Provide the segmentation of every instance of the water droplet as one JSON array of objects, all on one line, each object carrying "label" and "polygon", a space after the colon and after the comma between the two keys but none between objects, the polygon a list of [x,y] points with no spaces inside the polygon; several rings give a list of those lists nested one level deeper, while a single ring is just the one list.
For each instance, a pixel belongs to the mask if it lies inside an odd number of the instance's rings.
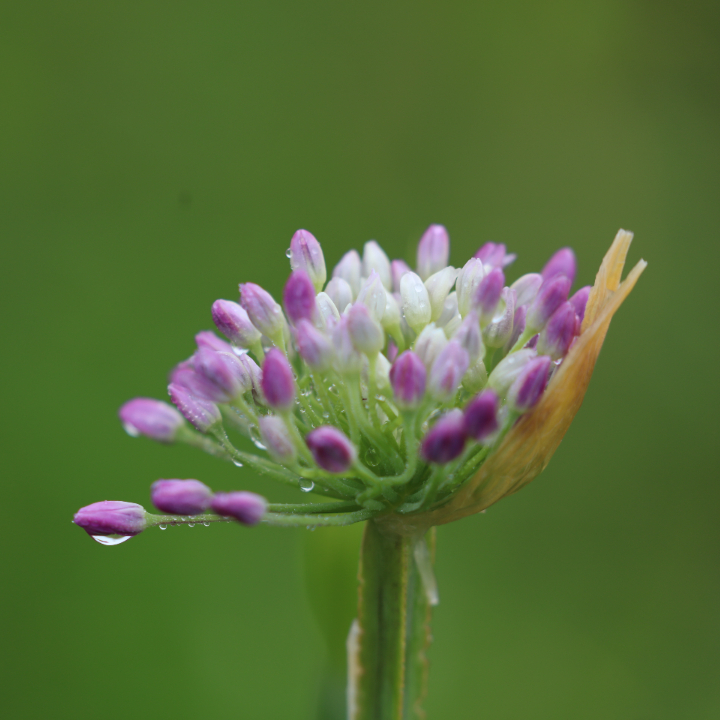
[{"label": "water droplet", "polygon": [[131,536],[105,535],[92,535],[91,537],[97,542],[103,545],[111,546],[118,545],[130,539]]},{"label": "water droplet", "polygon": [[253,443],[258,449],[265,450],[266,446],[262,443],[260,434],[259,430],[257,426],[253,424],[254,425],[250,425],[249,430],[250,437]]},{"label": "water droplet", "polygon": [[243,467],[243,463],[239,460],[235,458],[233,458],[232,461],[235,466],[239,467]]},{"label": "water droplet", "polygon": [[190,527],[191,528],[195,526],[195,523],[188,523],[188,527]]},{"label": "water droplet", "polygon": [[311,492],[314,488],[314,482],[306,479],[300,479],[300,487],[301,491],[306,492]]},{"label": "water droplet", "polygon": [[209,527],[210,525],[210,523],[206,521],[204,523],[203,521],[203,525],[206,527]]},{"label": "water droplet", "polygon": [[378,402],[384,402],[386,399],[384,395],[380,394],[378,395],[376,395],[375,398]]},{"label": "water droplet", "polygon": [[323,418],[328,419],[330,417],[330,413],[328,411],[324,411],[326,412],[323,412]]},{"label": "water droplet", "polygon": [[373,467],[377,467],[379,463],[379,459],[377,451],[372,447],[367,450],[365,457],[365,461],[368,466]]},{"label": "water droplet", "polygon": [[123,423],[123,427],[127,434],[132,437],[137,437],[140,435],[140,431],[134,426],[129,423]]},{"label": "water droplet", "polygon": [[168,528],[167,524],[159,524],[159,528],[160,530],[164,530]]},{"label": "water droplet", "polygon": [[233,344],[232,349],[235,355],[240,357],[244,355],[249,353],[249,349],[248,348],[244,348],[234,345]]},{"label": "water droplet", "polygon": [[291,258],[292,254],[292,252],[291,248],[288,248],[285,253],[285,255],[287,258]]}]

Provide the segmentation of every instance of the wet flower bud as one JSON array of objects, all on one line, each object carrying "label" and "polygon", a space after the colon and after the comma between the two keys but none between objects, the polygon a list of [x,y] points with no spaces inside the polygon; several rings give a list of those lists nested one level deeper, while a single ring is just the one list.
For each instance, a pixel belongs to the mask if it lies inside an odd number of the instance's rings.
[{"label": "wet flower bud", "polygon": [[483,338],[487,346],[496,348],[501,347],[506,343],[511,336],[513,331],[513,323],[515,311],[515,291],[509,288],[503,288],[500,301],[496,309],[496,313],[489,324],[483,329]]},{"label": "wet flower bud", "polygon": [[316,297],[316,306],[318,313],[318,325],[321,327],[327,327],[331,322],[340,318],[340,313],[333,301],[325,292],[321,292]]},{"label": "wet flower bud", "polygon": [[449,237],[445,228],[441,225],[434,224],[429,226],[419,241],[417,252],[417,273],[423,280],[427,280],[430,276],[438,272],[447,266],[449,257]]},{"label": "wet flower bud", "polygon": [[382,327],[369,313],[367,308],[362,304],[357,303],[351,307],[347,317],[347,325],[349,334],[355,348],[360,352],[373,356],[381,351],[385,343],[385,335]]},{"label": "wet flower bud", "polygon": [[390,361],[385,356],[383,353],[378,353],[376,361],[376,387],[380,390],[391,388],[389,376],[391,365]]},{"label": "wet flower bud", "polygon": [[585,310],[592,286],[585,286],[577,291],[569,300],[577,316],[580,326],[584,320]]},{"label": "wet flower bud", "polygon": [[184,515],[195,515],[205,512],[210,505],[213,494],[209,487],[197,480],[193,479],[184,480],[176,479],[165,480],[161,479],[151,485],[151,498],[154,505],[163,512],[171,514]]},{"label": "wet flower bud", "polygon": [[402,306],[404,317],[408,324],[414,331],[419,333],[430,321],[431,315],[431,306],[428,292],[420,277],[414,273],[411,272],[404,274],[401,280],[401,288]]},{"label": "wet flower bud", "polygon": [[252,381],[246,368],[234,354],[216,352],[202,347],[193,357],[193,361],[196,374],[212,385],[216,391],[209,399],[219,402],[226,402],[252,389]]},{"label": "wet flower bud", "polygon": [[543,283],[543,279],[541,275],[536,273],[529,273],[517,279],[510,287],[515,290],[517,298],[517,307],[527,305],[533,301],[537,295]]},{"label": "wet flower bud", "polygon": [[488,380],[488,374],[484,362],[483,357],[479,356],[475,361],[471,363],[462,380],[462,386],[468,393],[473,394],[478,392],[484,388]]},{"label": "wet flower bud", "polygon": [[320,244],[309,231],[300,229],[294,233],[290,245],[290,263],[293,271],[300,269],[305,271],[313,284],[315,292],[320,292],[325,284],[327,274],[324,256]]},{"label": "wet flower bud", "polygon": [[516,308],[513,320],[513,328],[512,333],[504,346],[503,351],[506,355],[512,349],[522,333],[524,331],[526,323],[526,306],[522,305]]},{"label": "wet flower bud", "polygon": [[[220,389],[196,372],[194,368],[194,355],[193,357],[180,363],[171,371],[170,378],[171,382],[186,389],[192,395],[196,397],[214,402],[225,402],[228,396]],[[210,352],[214,352],[206,348],[202,348]]]},{"label": "wet flower bud", "polygon": [[445,332],[440,328],[436,327],[435,323],[429,323],[422,331],[416,339],[413,347],[414,351],[422,361],[428,371],[433,365],[437,357],[448,342]]},{"label": "wet flower bud", "polygon": [[296,325],[295,337],[298,354],[313,370],[325,370],[329,368],[333,355],[333,348],[330,338],[325,334],[313,326],[309,321],[302,320]]},{"label": "wet flower bud", "polygon": [[386,303],[384,312],[382,318],[382,327],[391,334],[396,334],[400,332],[400,325],[401,317],[400,308],[396,299],[392,293],[386,293],[385,296]]},{"label": "wet flower bud", "polygon": [[456,280],[459,270],[452,267],[445,267],[425,280],[425,286],[429,295],[431,310],[431,320],[438,320],[443,311],[445,301],[450,291]]},{"label": "wet flower bud", "polygon": [[292,272],[283,290],[283,303],[289,319],[294,325],[302,319],[313,320],[316,310],[315,288],[308,274],[302,269],[298,269]]},{"label": "wet flower bud", "polygon": [[358,253],[356,250],[349,250],[341,259],[335,267],[333,271],[333,278],[338,277],[344,279],[350,286],[353,293],[353,297],[356,297],[360,289],[362,276],[362,262]]},{"label": "wet flower bud", "polygon": [[540,398],[546,386],[551,364],[550,358],[546,356],[539,356],[527,363],[511,386],[508,392],[508,405],[519,412],[524,412],[534,406]]},{"label": "wet flower bud", "polygon": [[379,275],[375,270],[371,270],[369,277],[363,283],[357,297],[356,303],[365,305],[371,316],[379,322],[382,321],[386,304],[386,291]]},{"label": "wet flower bud", "polygon": [[252,492],[241,491],[226,493],[216,493],[212,500],[211,508],[216,514],[226,517],[232,517],[243,525],[252,526],[260,522],[267,511],[267,501],[261,496]]},{"label": "wet flower bud", "polygon": [[119,416],[127,433],[133,436],[142,435],[157,441],[165,443],[170,443],[174,441],[177,432],[184,423],[183,418],[177,410],[168,404],[158,400],[149,398],[135,398],[125,403],[119,410]]},{"label": "wet flower bud", "polygon": [[439,419],[426,435],[422,442],[420,453],[422,458],[427,462],[439,464],[444,464],[456,458],[462,453],[466,441],[463,414],[458,408],[449,412]]},{"label": "wet flower bud", "polygon": [[343,312],[347,306],[353,302],[353,292],[349,284],[342,277],[335,277],[329,282],[325,291],[332,301],[339,312]]},{"label": "wet flower bud", "polygon": [[240,362],[248,373],[251,381],[253,398],[256,403],[264,405],[265,403],[262,394],[262,370],[254,360],[246,354],[239,356]]},{"label": "wet flower bud", "polygon": [[280,412],[288,412],[293,409],[295,401],[295,385],[293,371],[284,353],[277,348],[272,348],[265,357],[262,369],[262,388],[264,397],[269,407]]},{"label": "wet flower bud", "polygon": [[232,346],[228,343],[220,338],[211,331],[202,331],[195,336],[196,346],[197,344],[198,349],[205,348],[221,352],[233,352]]},{"label": "wet flower bud", "polygon": [[235,345],[242,348],[248,348],[260,341],[261,333],[255,328],[245,310],[238,304],[231,301],[219,299],[214,302],[212,308],[212,317],[217,328]]},{"label": "wet flower bud", "polygon": [[355,347],[350,336],[347,320],[347,315],[344,315],[334,327],[332,333],[333,357],[333,367],[340,373],[344,375],[349,375],[358,372],[362,366],[362,357]]},{"label": "wet flower bud", "polygon": [[449,401],[459,388],[461,381],[470,364],[468,352],[457,342],[452,339],[440,353],[434,363],[429,374],[428,389],[431,396],[435,399],[442,402]]},{"label": "wet flower bud", "polygon": [[485,275],[485,271],[481,260],[477,258],[471,258],[461,270],[457,278],[456,285],[458,308],[459,313],[463,317],[470,311],[472,302],[478,287]]},{"label": "wet flower bud", "polygon": [[407,272],[411,272],[411,269],[405,261],[397,259],[391,262],[391,268],[392,288],[393,292],[398,293],[400,292],[400,283],[402,276]]},{"label": "wet flower bud", "polygon": [[418,407],[425,393],[426,379],[426,369],[420,357],[412,351],[405,351],[396,358],[390,370],[389,376],[395,401],[400,409],[413,409]]},{"label": "wet flower bud", "polygon": [[528,363],[537,356],[535,350],[531,349],[523,349],[509,355],[499,362],[497,366],[492,371],[488,379],[488,386],[497,392],[501,398],[506,396],[510,387],[523,369]]},{"label": "wet flower bud", "polygon": [[247,313],[254,326],[262,333],[271,339],[275,339],[282,333],[285,322],[281,307],[268,292],[258,285],[253,283],[245,283],[240,285],[241,296],[240,303]]},{"label": "wet flower bud", "polygon": [[331,473],[342,473],[348,470],[355,461],[357,456],[355,448],[349,439],[338,429],[332,426],[322,426],[307,434],[306,443],[319,467]]},{"label": "wet flower bud", "polygon": [[103,544],[118,544],[110,542],[104,542],[96,536],[119,536],[132,537],[143,531],[147,526],[146,512],[140,504],[121,501],[102,501],[83,507],[75,514],[73,522]]},{"label": "wet flower bud", "polygon": [[168,391],[172,401],[184,417],[200,431],[204,433],[221,421],[221,416],[217,407],[214,403],[194,396],[185,388],[172,382],[168,387]]},{"label": "wet flower bud", "polygon": [[364,276],[368,278],[374,269],[378,274],[382,283],[386,290],[391,291],[392,287],[392,282],[389,258],[376,241],[372,240],[365,243],[363,251],[362,270]]},{"label": "wet flower bud", "polygon": [[562,274],[545,283],[534,300],[529,306],[526,317],[526,328],[536,332],[541,330],[558,307],[567,300],[568,294],[571,284],[571,280]]},{"label": "wet flower bud", "polygon": [[458,310],[457,293],[454,291],[448,295],[443,304],[443,309],[440,316],[436,321],[436,325],[441,328],[443,328],[454,318],[459,315]]},{"label": "wet flower bud", "polygon": [[544,267],[541,273],[544,281],[546,282],[560,275],[567,277],[570,281],[570,286],[576,277],[577,265],[575,255],[571,248],[566,247],[557,251],[550,259]]},{"label": "wet flower bud", "polygon": [[460,344],[467,352],[471,363],[486,352],[483,344],[478,317],[474,312],[470,312],[453,335],[452,340]]},{"label": "wet flower bud", "polygon": [[539,335],[537,346],[537,354],[550,356],[554,361],[563,357],[567,352],[576,332],[577,317],[574,309],[570,302],[565,302],[551,316],[545,328]]},{"label": "wet flower bud", "polygon": [[499,269],[495,268],[482,279],[478,286],[474,296],[471,302],[471,308],[478,312],[482,326],[485,327],[490,321],[495,313],[495,310],[500,299],[505,280],[503,272]]},{"label": "wet flower bud", "polygon": [[259,416],[258,422],[262,441],[272,459],[276,462],[286,465],[291,465],[295,464],[297,455],[296,450],[285,422],[281,417],[274,415]]},{"label": "wet flower bud", "polygon": [[499,406],[499,397],[491,388],[479,394],[468,403],[464,412],[464,427],[466,435],[480,443],[498,429],[498,421],[497,417]]},{"label": "wet flower bud", "polygon": [[512,263],[516,258],[516,254],[507,254],[505,245],[491,242],[487,242],[477,251],[474,257],[480,259],[487,266],[491,268],[502,268]]}]

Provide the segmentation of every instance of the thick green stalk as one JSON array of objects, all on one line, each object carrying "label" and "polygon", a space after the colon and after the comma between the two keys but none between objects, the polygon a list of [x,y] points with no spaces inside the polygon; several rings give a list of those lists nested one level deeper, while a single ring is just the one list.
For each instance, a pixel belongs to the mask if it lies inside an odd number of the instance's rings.
[{"label": "thick green stalk", "polygon": [[358,618],[355,622],[348,641],[349,663],[348,720],[420,720],[426,716],[420,706],[425,693],[427,674],[426,652],[429,642],[430,605],[413,557],[415,538],[384,534],[374,521],[368,521],[364,533],[360,561]]}]

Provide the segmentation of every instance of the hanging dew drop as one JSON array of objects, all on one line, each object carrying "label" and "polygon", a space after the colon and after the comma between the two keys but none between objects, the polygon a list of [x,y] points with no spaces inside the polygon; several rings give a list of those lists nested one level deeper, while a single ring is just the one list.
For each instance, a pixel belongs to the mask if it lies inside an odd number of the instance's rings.
[{"label": "hanging dew drop", "polygon": [[188,523],[188,527],[190,527],[191,528],[195,526],[195,523]]},{"label": "hanging dew drop", "polygon": [[306,492],[310,492],[314,489],[314,485],[315,486],[313,481],[305,480],[301,480],[300,483],[300,487],[301,491]]},{"label": "hanging dew drop", "polygon": [[134,426],[129,423],[123,423],[123,427],[125,431],[129,436],[133,437],[137,437],[141,434],[139,430]]},{"label": "hanging dew drop", "polygon": [[239,467],[243,467],[243,463],[239,460],[235,458],[233,458],[232,461],[235,466]]},{"label": "hanging dew drop", "polygon": [[133,536],[124,535],[126,536],[116,535],[92,535],[91,537],[97,542],[102,545],[112,546],[120,544],[130,539]]},{"label": "hanging dew drop", "polygon": [[164,530],[168,528],[167,524],[159,524],[159,528],[160,530]]},{"label": "hanging dew drop", "polygon": [[265,450],[266,446],[262,443],[260,434],[259,430],[257,426],[253,424],[249,428],[250,437],[253,443],[257,448],[261,450]]},{"label": "hanging dew drop", "polygon": [[330,417],[330,413],[326,411],[324,412],[323,413],[323,418],[328,419]]},{"label": "hanging dew drop", "polygon": [[285,253],[285,255],[287,258],[291,258],[292,254],[292,252],[291,248],[288,248]]},{"label": "hanging dew drop", "polygon": [[210,523],[206,521],[207,522],[203,522],[203,524],[205,527],[209,527],[210,525]]}]

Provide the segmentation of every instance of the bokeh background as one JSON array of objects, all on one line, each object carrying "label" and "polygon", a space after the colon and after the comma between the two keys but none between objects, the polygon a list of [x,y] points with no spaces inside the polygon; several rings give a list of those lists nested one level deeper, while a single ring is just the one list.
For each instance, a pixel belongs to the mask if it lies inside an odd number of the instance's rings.
[{"label": "bokeh background", "polygon": [[346,249],[376,237],[392,257],[412,258],[416,241],[429,222],[445,223],[452,237],[451,262],[461,264],[487,239],[503,242],[520,254],[513,273],[533,271],[561,244],[577,249],[580,285],[589,283],[619,226],[636,232],[629,263],[646,258],[650,267],[614,321],[583,407],[546,473],[531,486],[480,515],[439,529],[437,569],[442,601],[435,613],[428,718],[701,720],[720,717],[720,629],[717,322],[720,224],[720,5],[709,0],[630,0],[463,2],[250,2],[163,0],[28,0],[0,5],[0,208],[2,323],[2,710],[6,718],[219,718],[337,719],[331,695],[342,667],[342,642],[352,616],[357,533],[233,527],[155,529],[115,549],[97,545],[69,522],[78,507],[105,498],[149,503],[148,484],[160,477],[197,477],[216,489],[249,488],[283,502],[294,496],[248,473],[184,448],[168,448],[125,436],[115,416],[119,404],[135,395],[165,396],[166,371],[192,352],[194,332],[210,327],[210,304],[218,297],[236,299],[237,282],[253,279],[278,295],[288,271],[284,252],[295,229],[307,227],[321,240],[330,268]]}]

